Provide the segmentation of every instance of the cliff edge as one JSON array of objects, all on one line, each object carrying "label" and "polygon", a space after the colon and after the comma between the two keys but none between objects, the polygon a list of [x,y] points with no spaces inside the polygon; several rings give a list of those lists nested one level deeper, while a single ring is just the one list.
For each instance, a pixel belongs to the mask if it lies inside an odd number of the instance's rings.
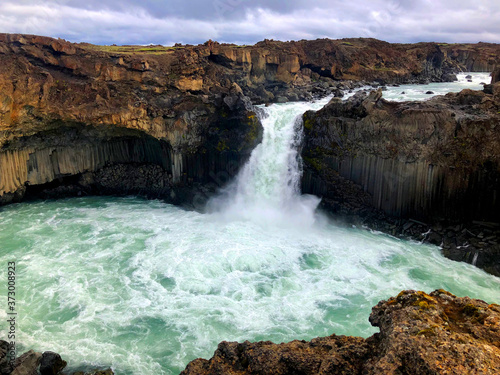
[{"label": "cliff edge", "polygon": [[199,46],[98,46],[85,43],[74,44],[60,39],[20,34],[0,34],[0,204],[19,201],[31,196],[44,198],[93,194],[139,194],[166,199],[170,202],[202,208],[209,195],[232,178],[261,139],[262,129],[252,104],[305,100],[333,93],[341,96],[341,90],[361,85],[361,81],[384,83],[422,82],[452,80],[454,73],[463,70],[493,70],[500,48],[496,44],[454,45],[431,43],[393,44],[373,39],[353,39],[286,42],[266,40],[251,46],[237,46],[209,41]]},{"label": "cliff edge", "polygon": [[197,359],[191,362],[181,374],[190,375],[231,374],[235,375],[254,374],[350,374],[397,375],[406,374],[434,375],[443,374],[498,374],[500,370],[500,306],[465,297],[459,298],[443,290],[438,290],[430,294],[414,291],[403,291],[397,296],[381,302],[373,308],[370,317],[371,324],[380,328],[380,332],[366,339],[334,335],[306,341],[295,341],[279,344],[268,342],[245,343],[227,342],[220,343],[211,360]]},{"label": "cliff edge", "polygon": [[424,102],[390,102],[383,99],[381,89],[368,94],[361,92],[344,102],[334,98],[328,105],[316,112],[307,112],[304,116],[305,143],[302,153],[305,169],[302,187],[304,192],[323,197],[323,206],[338,217],[396,235],[400,234],[443,246],[445,255],[453,259],[472,263],[496,275],[500,275],[500,151],[500,82],[491,86],[491,93],[468,90],[434,98]]}]

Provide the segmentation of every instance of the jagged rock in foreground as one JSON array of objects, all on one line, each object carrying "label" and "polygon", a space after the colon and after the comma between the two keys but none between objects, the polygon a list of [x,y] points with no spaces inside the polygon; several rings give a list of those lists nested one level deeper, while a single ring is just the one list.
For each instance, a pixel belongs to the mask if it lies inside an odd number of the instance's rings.
[{"label": "jagged rock in foreground", "polygon": [[[49,351],[42,353],[31,350],[12,360],[10,350],[10,344],[6,341],[0,340],[0,375],[54,375],[63,374],[63,371],[67,364],[67,362],[63,360],[59,354]],[[115,373],[110,369],[101,370],[97,369],[89,372],[78,372],[72,374],[74,375],[112,375]]]},{"label": "jagged rock in foreground", "polygon": [[500,98],[500,82],[492,85],[490,94],[480,91],[464,90],[459,93],[451,93],[423,102],[390,102],[383,99],[381,91],[373,91],[368,95],[360,93],[344,102],[334,98],[327,106],[316,112],[307,112],[304,116],[305,144],[302,153],[305,169],[302,187],[303,192],[322,196],[324,208],[349,221],[396,235],[403,235],[443,246],[445,255],[454,260],[470,262],[493,274],[500,275]]},{"label": "jagged rock in foreground", "polygon": [[500,306],[465,297],[459,298],[443,290],[437,290],[429,295],[423,292],[403,291],[397,297],[381,302],[373,308],[370,317],[371,324],[380,328],[380,332],[366,339],[334,335],[307,341],[293,341],[289,343],[275,344],[271,342],[221,342],[210,360],[198,359],[191,362],[181,374],[190,375],[229,374],[233,375],[256,374],[313,374],[386,375],[491,374],[500,374]]}]

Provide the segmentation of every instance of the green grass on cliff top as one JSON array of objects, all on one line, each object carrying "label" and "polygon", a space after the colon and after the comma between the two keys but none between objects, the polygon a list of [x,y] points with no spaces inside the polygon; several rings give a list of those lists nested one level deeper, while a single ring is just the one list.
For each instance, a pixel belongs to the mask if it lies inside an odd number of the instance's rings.
[{"label": "green grass on cliff top", "polygon": [[85,43],[81,43],[80,47],[88,50],[104,52],[112,53],[125,54],[139,53],[144,54],[162,54],[172,52],[172,51],[184,47],[169,47],[158,45],[152,46],[130,45],[119,46],[115,45],[96,45]]}]

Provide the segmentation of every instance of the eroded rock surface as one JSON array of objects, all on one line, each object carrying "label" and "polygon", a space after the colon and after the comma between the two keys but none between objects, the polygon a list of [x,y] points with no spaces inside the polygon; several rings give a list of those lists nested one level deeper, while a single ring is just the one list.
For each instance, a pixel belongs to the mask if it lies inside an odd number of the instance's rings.
[{"label": "eroded rock surface", "polygon": [[500,306],[465,297],[459,298],[443,290],[438,290],[430,294],[414,291],[403,291],[397,296],[381,302],[373,308],[370,318],[372,325],[380,328],[380,332],[367,339],[334,335],[307,341],[293,341],[289,343],[276,344],[269,342],[245,343],[221,342],[210,360],[198,359],[191,362],[181,374],[187,375],[232,374],[236,375],[253,374],[351,374],[395,375],[408,374],[498,374],[500,370]]},{"label": "eroded rock surface", "polygon": [[365,224],[392,234],[402,234],[443,246],[445,255],[453,259],[475,264],[494,274],[500,275],[500,139],[500,83],[495,83],[490,94],[478,91],[464,90],[459,93],[452,93],[423,102],[389,102],[383,99],[381,91],[373,91],[368,95],[361,92],[345,102],[335,99],[317,113],[309,112],[304,115],[305,141],[303,156],[306,167],[303,180],[303,192],[322,196],[324,208],[357,224]]},{"label": "eroded rock surface", "polygon": [[[409,45],[392,44],[372,39],[356,39],[283,42],[266,40],[253,46],[226,45],[211,41],[199,46],[153,47],[96,46],[84,43],[74,44],[58,39],[29,35],[0,34],[0,203],[18,201],[28,196],[54,197],[68,195],[138,193],[167,199],[173,202],[202,206],[208,195],[233,176],[260,140],[262,129],[251,104],[304,100],[334,92],[340,97],[341,91],[362,84],[351,80],[384,83],[439,81],[452,79],[451,73],[464,69],[483,70],[491,65],[491,56],[498,55],[499,47],[493,44],[455,45],[424,43]],[[127,180],[124,170],[131,171],[134,178]],[[154,183],[149,180],[152,175],[159,177]],[[124,186],[115,182],[125,181]]]}]

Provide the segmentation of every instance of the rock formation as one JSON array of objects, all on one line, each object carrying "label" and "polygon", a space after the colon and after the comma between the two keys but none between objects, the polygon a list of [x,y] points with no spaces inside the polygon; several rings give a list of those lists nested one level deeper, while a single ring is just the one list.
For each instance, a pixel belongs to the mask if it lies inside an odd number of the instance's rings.
[{"label": "rock formation", "polygon": [[[42,353],[31,350],[12,360],[11,361],[9,350],[9,343],[0,339],[0,375],[54,375],[63,374],[62,372],[65,368],[67,364],[58,353],[47,351],[42,354]],[[74,375],[114,375],[113,371],[110,369],[101,370],[97,369],[89,372],[78,372],[72,374]]]},{"label": "rock formation", "polygon": [[491,85],[492,83],[492,85],[498,82],[500,82],[500,65],[498,65],[493,71],[491,75],[492,75]]},{"label": "rock formation", "polygon": [[251,104],[303,100],[333,92],[340,96],[341,90],[357,84],[345,80],[376,81],[380,83],[447,81],[452,73],[468,68],[475,70],[490,66],[491,55],[498,54],[499,46],[487,44],[475,45],[442,45],[431,43],[408,45],[392,44],[372,39],[357,39],[281,42],[266,40],[253,46],[225,45],[210,41],[200,46],[152,47],[96,46],[84,43],[74,44],[58,39],[28,35],[0,34],[0,204],[20,200],[27,196],[54,197],[83,194],[142,194],[166,199],[172,202],[200,207],[211,192],[231,178],[260,140],[262,129]]},{"label": "rock formation", "polygon": [[[177,56],[167,54],[148,59],[144,56],[111,54],[91,51],[74,44],[43,37],[1,34],[0,39],[0,157],[0,202],[6,203],[34,193],[54,196],[96,193],[145,193],[152,196],[161,196],[177,203],[189,203],[207,198],[205,192],[220,179],[234,172],[246,159],[261,138],[261,126],[249,101],[238,85],[218,76],[221,69],[207,61],[203,63],[184,54]],[[206,87],[202,83],[205,75]]]},{"label": "rock formation", "polygon": [[186,375],[232,374],[236,375],[253,374],[350,374],[380,375],[403,374],[498,374],[500,370],[500,306],[465,297],[459,298],[443,290],[438,290],[430,294],[414,291],[403,291],[397,296],[381,302],[371,310],[370,323],[380,328],[380,332],[366,339],[357,337],[335,336],[316,338],[308,342],[295,340],[289,343],[276,344],[268,341],[252,343],[221,342],[210,360],[198,359],[191,362],[181,374]]},{"label": "rock formation", "polygon": [[[500,213],[500,202],[498,195],[500,188],[500,85],[495,83],[492,95],[477,91],[465,90],[459,93],[452,93],[423,102],[390,102],[383,100],[381,91],[373,91],[368,95],[361,92],[345,102],[335,99],[317,113],[309,112],[304,115],[305,141],[303,156],[306,168],[303,180],[303,191],[324,197],[323,203],[329,210],[345,217],[355,216],[366,224],[397,234],[405,231],[409,234],[419,234],[430,231],[424,223],[436,226],[428,239],[437,245],[444,244],[445,254],[456,260],[464,260],[482,267],[495,274],[500,274]],[[477,224],[474,230],[468,230],[459,224]],[[393,219],[413,219],[410,223]]]}]

